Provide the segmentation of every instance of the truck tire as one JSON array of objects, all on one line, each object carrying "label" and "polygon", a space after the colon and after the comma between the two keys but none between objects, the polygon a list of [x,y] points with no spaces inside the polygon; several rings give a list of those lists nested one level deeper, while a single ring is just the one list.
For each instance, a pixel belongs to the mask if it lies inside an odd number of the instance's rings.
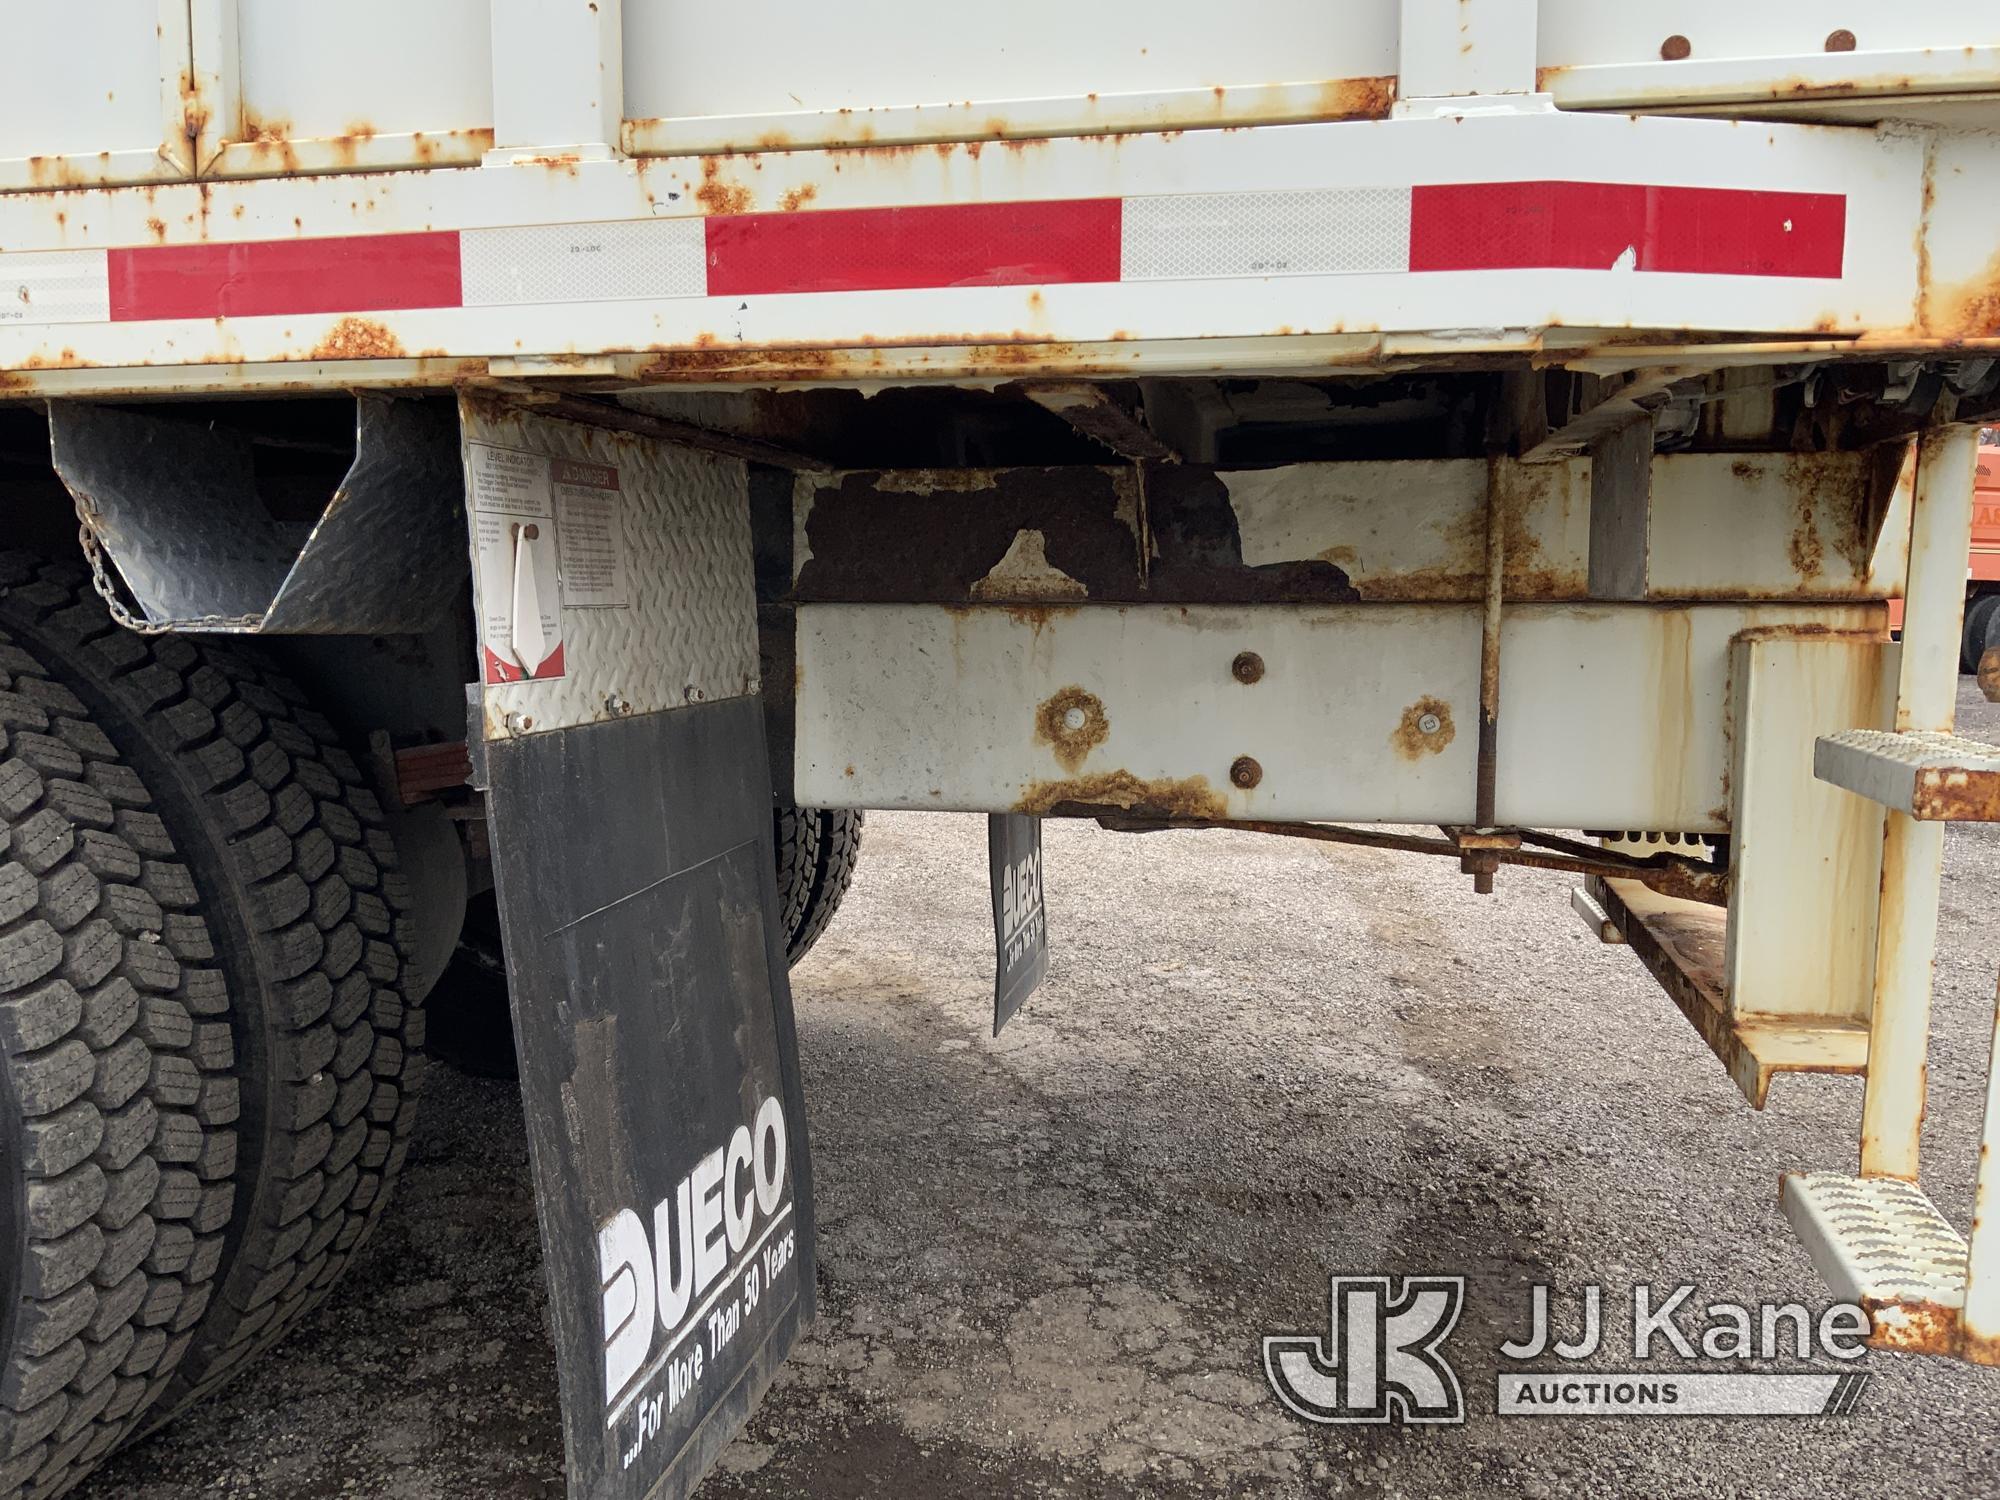
[{"label": "truck tire", "polygon": [[1995,612],[2000,609],[2000,593],[1983,593],[1972,599],[1965,607],[1962,623],[1961,666],[1962,672],[1977,672],[1980,659],[1987,647],[1995,643]]},{"label": "truck tire", "polygon": [[211,1299],[232,1208],[237,1094],[225,991],[201,900],[144,784],[45,653],[9,623],[0,639],[0,1286],[0,1497],[51,1495],[82,1476],[132,1429],[167,1385]]},{"label": "truck tire", "polygon": [[852,879],[859,855],[863,818],[860,811],[811,809],[781,803],[774,811],[778,890],[784,918],[787,962],[795,966],[819,938],[837,910]]},{"label": "truck tire", "polygon": [[236,1193],[224,1234],[220,1280],[176,1370],[144,1423],[148,1431],[235,1374],[317,1305],[378,1220],[407,1149],[421,1067],[422,1013],[401,994],[411,943],[408,898],[379,805],[330,725],[254,650],[201,638],[139,636],[113,623],[83,570],[19,554],[0,554],[0,627],[31,639],[58,663],[98,726],[144,782],[199,891],[225,984],[241,1111],[236,1127]]}]

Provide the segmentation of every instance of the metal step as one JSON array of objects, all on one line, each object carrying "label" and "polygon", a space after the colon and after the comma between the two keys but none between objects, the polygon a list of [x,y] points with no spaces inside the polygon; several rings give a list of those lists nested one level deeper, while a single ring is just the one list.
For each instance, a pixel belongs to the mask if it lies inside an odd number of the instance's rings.
[{"label": "metal step", "polygon": [[1814,776],[1922,821],[2000,821],[2000,747],[1941,733],[1855,729],[1818,737],[1814,757]]},{"label": "metal step", "polygon": [[1828,1172],[1786,1173],[1781,1180],[1781,1207],[1836,1298],[1862,1305],[1873,1321],[1871,1344],[1947,1356],[1959,1353],[1959,1322],[1965,1299],[1968,1253],[1966,1242],[1916,1184],[1891,1177],[1864,1178]]}]

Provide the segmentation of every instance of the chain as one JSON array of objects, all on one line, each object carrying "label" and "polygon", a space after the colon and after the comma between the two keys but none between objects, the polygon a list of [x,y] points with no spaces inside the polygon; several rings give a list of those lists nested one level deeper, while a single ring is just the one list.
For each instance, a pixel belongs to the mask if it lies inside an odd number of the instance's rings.
[{"label": "chain", "polygon": [[210,616],[167,622],[154,622],[135,615],[124,603],[106,565],[95,516],[87,500],[80,494],[73,492],[79,524],[79,542],[90,567],[93,588],[103,601],[114,623],[137,634],[151,636],[188,629],[239,632],[256,632],[264,622],[264,615],[230,617]]}]

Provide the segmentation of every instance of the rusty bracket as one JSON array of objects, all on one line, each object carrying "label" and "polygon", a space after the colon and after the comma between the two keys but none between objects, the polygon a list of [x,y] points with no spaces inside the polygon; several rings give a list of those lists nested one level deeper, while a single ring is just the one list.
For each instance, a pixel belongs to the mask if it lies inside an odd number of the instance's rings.
[{"label": "rusty bracket", "polygon": [[1440,831],[1462,850],[1518,849],[1523,842],[1520,830],[1498,829],[1482,829],[1461,825],[1439,825]]},{"label": "rusty bracket", "polygon": [[674,442],[684,446],[756,463],[797,471],[829,468],[824,460],[767,441],[720,432],[691,423],[637,410],[615,402],[576,395],[558,394],[539,387],[530,402],[538,412],[582,422],[609,429]]},{"label": "rusty bracket", "polygon": [[1665,895],[1722,906],[1728,901],[1728,871],[1667,853],[1640,859],[1623,857],[1555,835],[1529,831],[1477,830],[1479,834],[1503,838],[1509,833],[1537,848],[1497,846],[1468,851],[1452,840],[1331,824],[1197,818],[1150,818],[1098,813],[1094,821],[1109,831],[1137,833],[1183,829],[1224,829],[1414,853],[1490,861],[1494,868],[1504,865],[1634,880]]},{"label": "rusty bracket", "polygon": [[1087,382],[1034,382],[1020,387],[1028,399],[1063,419],[1080,434],[1129,459],[1142,462],[1180,462],[1180,454],[1097,385]]},{"label": "rusty bracket", "polygon": [[469,786],[473,772],[467,741],[460,741],[396,749],[393,753],[394,784],[399,804],[406,807],[437,798],[440,794]]}]

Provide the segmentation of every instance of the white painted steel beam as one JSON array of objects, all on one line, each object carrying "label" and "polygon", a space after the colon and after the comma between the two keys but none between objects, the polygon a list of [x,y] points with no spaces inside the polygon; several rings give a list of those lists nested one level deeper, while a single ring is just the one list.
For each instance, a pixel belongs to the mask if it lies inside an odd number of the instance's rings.
[{"label": "white painted steel beam", "polygon": [[[1860,1159],[1862,1176],[1917,1177],[1926,1085],[1926,1054],[1942,860],[1943,826],[1891,810],[1885,826],[1870,1030],[1869,1070],[1863,1110]],[[1953,727],[1958,675],[1959,642],[1979,433],[1975,426],[1931,430],[1921,441],[1917,465],[1908,579],[1894,728],[1948,734]]]},{"label": "white painted steel beam", "polygon": [[[1478,605],[952,607],[860,604],[799,607],[795,795],[807,805],[1002,811],[1059,805],[1157,806],[1204,816],[1467,824],[1472,819],[1480,621]],[[1496,816],[1505,825],[1717,832],[1728,825],[1727,677],[1730,639],[1748,627],[1789,627],[1857,633],[1880,628],[1879,605],[1574,606],[1521,604],[1505,615]],[[1267,670],[1254,686],[1235,680],[1231,661],[1242,650],[1260,654]],[[1087,724],[1067,739],[1049,721],[1063,706],[1082,707]],[[1233,786],[1229,768],[1247,754],[1263,769],[1255,788]]]}]

